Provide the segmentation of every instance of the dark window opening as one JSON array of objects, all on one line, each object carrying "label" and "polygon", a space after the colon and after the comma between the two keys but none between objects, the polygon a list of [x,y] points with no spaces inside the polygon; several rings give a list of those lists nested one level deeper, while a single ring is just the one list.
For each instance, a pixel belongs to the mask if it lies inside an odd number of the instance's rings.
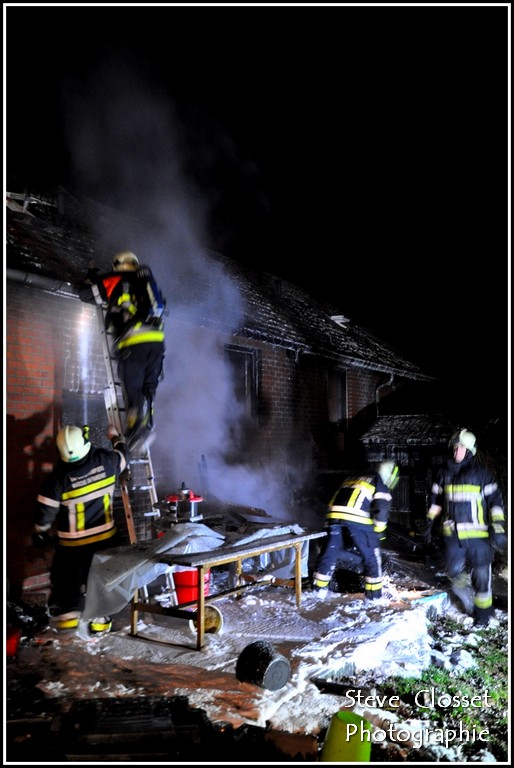
[{"label": "dark window opening", "polygon": [[347,382],[346,371],[337,370],[329,372],[328,385],[328,408],[329,422],[337,425],[344,429],[346,427],[347,415]]},{"label": "dark window opening", "polygon": [[252,349],[230,345],[225,347],[225,354],[231,368],[233,377],[235,396],[238,403],[246,416],[253,419],[256,418],[258,411],[257,405],[258,389],[258,351]]}]

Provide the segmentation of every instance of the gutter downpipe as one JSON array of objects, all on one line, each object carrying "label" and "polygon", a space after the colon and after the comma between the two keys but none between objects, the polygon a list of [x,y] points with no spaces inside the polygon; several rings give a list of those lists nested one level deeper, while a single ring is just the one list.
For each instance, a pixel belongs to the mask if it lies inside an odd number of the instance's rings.
[{"label": "gutter downpipe", "polygon": [[70,298],[79,298],[78,292],[73,288],[72,284],[64,281],[9,268],[6,271],[6,279],[17,283],[23,285]]},{"label": "gutter downpipe", "polygon": [[375,395],[376,415],[378,418],[379,414],[379,390],[385,387],[393,385],[394,381],[395,374],[391,372],[389,379],[382,383],[377,385],[375,389]]}]

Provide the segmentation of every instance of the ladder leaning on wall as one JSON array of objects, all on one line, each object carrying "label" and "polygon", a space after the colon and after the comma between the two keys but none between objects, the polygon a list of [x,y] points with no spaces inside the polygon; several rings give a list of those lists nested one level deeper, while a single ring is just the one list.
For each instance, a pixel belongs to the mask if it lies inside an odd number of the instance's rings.
[{"label": "ladder leaning on wall", "polygon": [[[126,411],[122,386],[117,374],[117,361],[113,349],[114,340],[113,334],[108,331],[105,326],[106,305],[102,302],[97,286],[93,285],[92,288],[96,303],[97,321],[101,336],[102,348],[107,376],[107,386],[104,392],[104,397],[109,425],[113,426],[120,434],[124,434],[125,430]],[[157,501],[157,494],[155,486],[152,462],[149,448],[145,448],[140,455],[127,457],[127,468],[120,477],[119,481],[130,544],[137,543],[137,538],[130,498],[130,491],[136,492],[147,493],[150,504],[148,515],[159,516],[153,506]]]}]

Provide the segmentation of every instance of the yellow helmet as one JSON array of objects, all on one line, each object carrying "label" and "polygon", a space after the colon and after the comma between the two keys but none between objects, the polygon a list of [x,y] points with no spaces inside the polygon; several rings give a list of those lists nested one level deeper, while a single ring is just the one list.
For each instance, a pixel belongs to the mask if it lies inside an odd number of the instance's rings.
[{"label": "yellow helmet", "polygon": [[138,269],[139,265],[139,261],[135,254],[130,251],[122,251],[115,254],[113,258],[112,266],[114,271],[134,271]]},{"label": "yellow helmet", "polygon": [[67,463],[77,462],[86,456],[91,447],[86,430],[77,426],[66,426],[58,432],[56,440],[57,446],[62,460]]},{"label": "yellow helmet", "polygon": [[476,438],[474,434],[470,431],[466,429],[462,429],[455,432],[450,439],[449,444],[450,448],[458,444],[464,447],[474,456],[476,453]]},{"label": "yellow helmet", "polygon": [[399,480],[399,466],[393,461],[383,461],[378,468],[378,473],[385,485],[391,490],[395,488]]}]

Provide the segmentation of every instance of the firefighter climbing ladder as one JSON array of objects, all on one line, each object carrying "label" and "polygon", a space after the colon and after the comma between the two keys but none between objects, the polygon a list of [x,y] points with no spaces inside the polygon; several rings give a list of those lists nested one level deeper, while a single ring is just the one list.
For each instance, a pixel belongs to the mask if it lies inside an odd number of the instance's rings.
[{"label": "firefighter climbing ladder", "polygon": [[[106,309],[99,296],[98,288],[93,285],[93,291],[97,305],[97,319],[102,341],[102,347],[107,376],[108,385],[104,392],[108,421],[120,434],[125,434],[124,421],[126,417],[123,390],[117,375],[117,369],[116,358],[112,351],[113,341],[112,334],[105,329],[105,317]],[[120,479],[120,487],[127,525],[130,544],[136,543],[137,539],[129,493],[129,490],[148,493],[150,504],[151,514],[158,516],[159,512],[154,512],[154,505],[157,501],[157,494],[155,486],[152,462],[149,447],[139,457],[128,457],[128,472],[124,472]],[[129,489],[129,478],[131,485]]]},{"label": "firefighter climbing ladder", "polygon": [[[117,363],[116,358],[112,351],[113,343],[113,335],[106,330],[105,323],[106,307],[101,301],[97,286],[92,286],[97,308],[97,320],[102,342],[102,348],[106,369],[108,386],[104,391],[104,396],[109,425],[113,426],[120,434],[124,434],[124,421],[126,413],[122,386],[117,374]],[[150,504],[150,510],[146,515],[157,517],[161,515],[154,507],[158,500],[154,480],[153,469],[149,447],[140,457],[128,457],[128,470],[120,478],[120,487],[130,544],[137,543],[137,538],[131,504],[129,490],[148,493]],[[171,568],[166,574],[169,595],[172,605],[177,605],[177,595]],[[148,600],[148,589],[144,586],[142,590],[145,600]],[[132,478],[130,490],[128,484],[128,475]],[[137,601],[137,590],[135,598]]]}]

